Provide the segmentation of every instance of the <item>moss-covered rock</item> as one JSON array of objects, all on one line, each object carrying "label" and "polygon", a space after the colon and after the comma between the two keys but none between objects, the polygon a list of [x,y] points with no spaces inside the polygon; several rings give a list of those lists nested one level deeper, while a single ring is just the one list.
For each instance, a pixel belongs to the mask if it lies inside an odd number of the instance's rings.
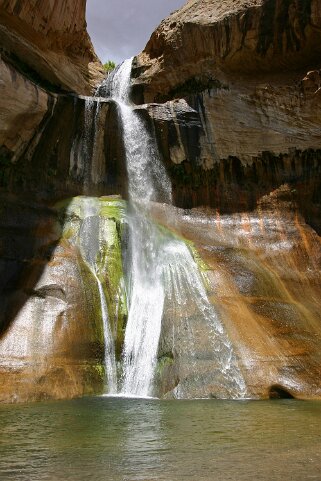
[{"label": "moss-covered rock", "polygon": [[92,297],[91,301],[94,310],[102,325],[102,318],[100,301],[97,284],[96,275],[102,284],[107,303],[110,326],[115,344],[116,355],[119,360],[123,343],[124,331],[127,318],[127,302],[125,289],[122,254],[122,236],[124,228],[126,203],[118,196],[105,196],[98,198],[79,196],[74,198],[59,202],[56,206],[60,213],[59,217],[62,224],[63,238],[78,247],[82,258],[83,283],[85,282],[88,290],[92,291]]}]

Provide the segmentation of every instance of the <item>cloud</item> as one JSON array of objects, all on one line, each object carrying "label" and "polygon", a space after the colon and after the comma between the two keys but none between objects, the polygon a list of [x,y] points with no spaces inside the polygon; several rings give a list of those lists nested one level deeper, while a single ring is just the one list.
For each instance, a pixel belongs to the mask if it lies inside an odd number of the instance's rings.
[{"label": "cloud", "polygon": [[167,17],[171,12],[181,7],[185,2],[185,0],[87,0],[87,28],[92,40],[97,54],[103,62],[110,59],[118,63],[125,59],[137,54],[144,48],[154,29],[156,28],[163,18]]}]

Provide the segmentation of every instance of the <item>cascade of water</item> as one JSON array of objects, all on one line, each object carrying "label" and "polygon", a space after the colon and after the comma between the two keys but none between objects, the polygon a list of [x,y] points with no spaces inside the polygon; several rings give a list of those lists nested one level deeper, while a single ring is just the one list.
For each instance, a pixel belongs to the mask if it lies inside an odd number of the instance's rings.
[{"label": "cascade of water", "polygon": [[103,326],[104,340],[105,350],[104,355],[105,373],[106,383],[108,390],[108,394],[113,394],[117,392],[117,375],[115,355],[114,342],[110,328],[108,312],[107,304],[104,291],[103,286],[98,276],[95,273],[95,276],[99,290],[100,302],[102,314]]},{"label": "cascade of water", "polygon": [[106,384],[108,389],[108,393],[117,393],[117,375],[114,342],[110,327],[107,304],[102,283],[99,277],[99,268],[97,264],[97,260],[99,253],[100,246],[99,239],[99,204],[92,198],[83,198],[83,220],[79,235],[79,243],[83,259],[87,262],[96,280],[100,298],[100,302],[103,325],[104,342],[105,348],[104,359]]},{"label": "cascade of water", "polygon": [[156,226],[148,220],[147,213],[150,200],[154,200],[170,202],[171,196],[170,184],[164,168],[159,159],[154,139],[150,137],[143,123],[130,105],[128,97],[131,67],[131,60],[127,60],[115,73],[109,83],[110,95],[118,102],[123,128],[129,186],[129,194],[131,207],[128,217],[130,232],[131,265],[128,285],[129,297],[129,311],[124,343],[123,362],[124,369],[122,390],[122,394],[145,396],[149,396],[157,357],[157,352],[162,320],[164,299],[164,288],[162,276],[162,265],[158,263],[162,243]]},{"label": "cascade of water", "polygon": [[173,312],[170,322],[178,327],[174,331],[182,331],[184,339],[180,346],[175,348],[185,352],[179,352],[180,358],[188,357],[188,362],[181,382],[176,391],[177,397],[185,397],[193,393],[189,385],[191,378],[196,385],[195,396],[200,396],[203,388],[199,384],[205,381],[204,377],[197,380],[198,376],[196,361],[203,341],[201,332],[207,332],[210,339],[210,343],[215,356],[216,365],[211,362],[211,374],[206,375],[207,381],[218,386],[222,397],[244,397],[246,393],[246,386],[243,378],[237,366],[237,362],[232,346],[212,304],[209,302],[204,284],[204,280],[201,275],[190,250],[184,242],[173,238],[164,245],[163,262],[165,293],[166,301],[169,305],[168,310]]},{"label": "cascade of water", "polygon": [[[143,122],[130,104],[129,91],[132,60],[127,60],[116,70],[98,90],[99,95],[109,95],[117,102],[122,122],[128,179],[130,207],[128,217],[130,232],[130,243],[131,261],[128,284],[129,314],[126,328],[123,355],[123,380],[121,394],[126,395],[149,396],[152,392],[152,386],[163,317],[164,305],[170,303],[175,304],[175,314],[182,324],[188,324],[189,349],[192,358],[194,350],[194,332],[185,310],[193,310],[199,321],[206,323],[211,333],[213,344],[213,348],[217,355],[217,367],[230,387],[234,397],[241,397],[245,391],[245,384],[238,368],[233,350],[213,307],[208,300],[199,270],[186,244],[160,228],[149,219],[150,201],[171,203],[171,185],[165,169],[160,160],[155,139],[150,136]],[[184,385],[180,391],[184,396]]]}]

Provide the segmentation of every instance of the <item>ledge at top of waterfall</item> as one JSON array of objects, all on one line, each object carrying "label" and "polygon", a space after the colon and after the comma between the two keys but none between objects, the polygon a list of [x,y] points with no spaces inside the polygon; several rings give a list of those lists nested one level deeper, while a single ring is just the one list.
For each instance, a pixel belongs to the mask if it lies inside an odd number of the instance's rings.
[{"label": "ledge at top of waterfall", "polygon": [[98,89],[96,94],[100,96],[108,96],[117,102],[119,109],[123,131],[123,139],[126,155],[126,161],[129,186],[128,185],[129,196],[131,203],[135,202],[140,204],[140,209],[150,201],[163,202],[170,204],[172,200],[171,183],[169,179],[165,168],[161,161],[155,139],[148,131],[146,125],[137,112],[135,112],[133,106],[130,101],[129,95],[131,78],[132,58],[125,61],[111,73]]}]

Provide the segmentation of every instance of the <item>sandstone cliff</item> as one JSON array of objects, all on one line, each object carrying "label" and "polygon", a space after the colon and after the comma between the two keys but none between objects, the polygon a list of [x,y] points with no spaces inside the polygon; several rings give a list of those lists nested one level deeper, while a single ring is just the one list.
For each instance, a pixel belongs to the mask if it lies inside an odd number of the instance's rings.
[{"label": "sandstone cliff", "polygon": [[[145,49],[135,60],[133,97],[137,103],[151,102],[139,108],[156,135],[163,160],[172,179],[175,205],[185,208],[202,208],[197,210],[158,214],[158,218],[185,237],[193,240],[206,263],[212,299],[234,341],[251,395],[265,397],[284,392],[299,397],[320,397],[320,269],[321,193],[321,92],[320,87],[321,5],[319,0],[297,1],[277,1],[273,0],[239,1],[190,0],[161,24],[152,35]],[[170,376],[162,387],[174,388],[168,379],[177,376],[184,360],[176,365],[175,358],[170,363]],[[205,350],[198,352],[200,368],[208,357]],[[165,354],[168,347],[165,335],[163,340]],[[204,388],[209,393],[211,387],[204,382]]]},{"label": "sandstone cliff", "polygon": [[147,101],[163,98],[180,97],[189,92],[205,90],[212,87],[223,87],[226,80],[244,84],[256,84],[265,77],[281,81],[283,73],[289,79],[291,70],[297,72],[292,78],[299,79],[298,73],[320,67],[321,7],[320,0],[308,0],[303,2],[296,0],[285,1],[267,0],[226,0],[222,2],[216,2],[212,0],[189,0],[186,5],[162,22],[152,35],[145,49],[137,58],[137,83],[143,83],[144,97]]},{"label": "sandstone cliff", "polygon": [[[254,208],[261,197],[284,182],[291,182],[297,190],[299,203],[304,214],[313,227],[320,231],[320,151],[321,145],[320,126],[321,78],[320,74],[321,16],[320,0],[309,0],[305,2],[271,0],[248,2],[243,1],[223,2],[193,0],[162,22],[153,34],[144,51],[137,57],[133,90],[134,98],[139,102],[176,100],[160,106],[150,106],[148,110],[155,124],[161,150],[173,180],[176,204],[186,207],[209,205],[225,211]],[[163,120],[167,117],[171,118],[170,123]]]},{"label": "sandstone cliff", "polygon": [[33,138],[40,137],[42,128],[52,113],[52,108],[57,99],[55,93],[70,92],[81,94],[89,94],[97,82],[103,78],[102,66],[95,54],[89,37],[86,31],[85,12],[86,0],[41,2],[33,0],[28,2],[17,0],[7,1],[1,0],[0,5],[0,106],[1,110],[0,121],[0,164],[3,178],[8,167],[18,161]]},{"label": "sandstone cliff", "polygon": [[31,0],[27,2],[19,0],[0,0],[0,30],[1,52],[3,59],[9,62],[24,75],[50,90],[63,91],[71,91],[88,95],[97,81],[103,77],[101,65],[95,54],[89,37],[86,31],[85,12],[86,0],[50,1],[41,1]]},{"label": "sandstone cliff", "polygon": [[[0,2],[0,266],[0,324],[1,350],[0,356],[1,400],[13,401],[51,397],[67,397],[102,390],[101,358],[103,354],[101,320],[90,308],[95,297],[84,304],[86,293],[81,286],[82,273],[77,248],[66,249],[63,239],[59,245],[61,233],[57,211],[48,205],[48,201],[81,192],[88,174],[83,159],[86,153],[80,138],[85,135],[85,99],[79,99],[76,94],[89,94],[103,74],[101,65],[94,52],[86,30],[85,13],[86,0],[50,1],[4,1]],[[69,181],[69,164],[76,128],[80,137],[75,141],[73,170]],[[79,288],[74,288],[73,279],[79,279]],[[81,305],[82,317],[75,306]],[[66,127],[70,123],[74,125],[69,131]],[[54,259],[55,245],[59,251]],[[99,184],[100,179],[95,178],[95,185]],[[50,324],[53,330],[46,330]]]}]

